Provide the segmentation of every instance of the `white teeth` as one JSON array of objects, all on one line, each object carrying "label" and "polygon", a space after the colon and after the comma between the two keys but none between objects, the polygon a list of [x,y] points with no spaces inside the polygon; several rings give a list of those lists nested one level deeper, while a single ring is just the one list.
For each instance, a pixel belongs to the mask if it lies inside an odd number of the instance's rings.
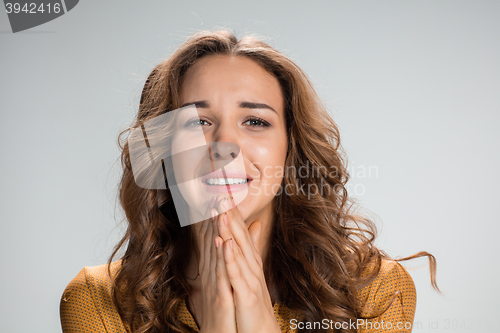
[{"label": "white teeth", "polygon": [[247,183],[247,179],[241,178],[226,178],[228,179],[220,178],[209,178],[211,179],[207,179],[206,182],[209,185],[225,185],[230,184],[228,185],[238,184],[242,184]]}]

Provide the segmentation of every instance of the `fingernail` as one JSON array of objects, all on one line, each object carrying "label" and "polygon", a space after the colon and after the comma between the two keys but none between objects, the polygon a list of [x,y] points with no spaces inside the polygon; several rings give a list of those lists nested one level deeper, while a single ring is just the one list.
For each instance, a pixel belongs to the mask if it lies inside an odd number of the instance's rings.
[{"label": "fingernail", "polygon": [[233,241],[231,238],[229,241],[229,245],[232,250],[233,250]]},{"label": "fingernail", "polygon": [[220,244],[220,240],[217,238],[214,239],[216,248],[219,248]]}]

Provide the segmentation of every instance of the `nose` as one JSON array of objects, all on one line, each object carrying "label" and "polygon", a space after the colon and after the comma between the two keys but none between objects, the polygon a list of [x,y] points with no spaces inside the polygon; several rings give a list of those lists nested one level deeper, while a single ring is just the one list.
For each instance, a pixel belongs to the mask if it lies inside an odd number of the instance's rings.
[{"label": "nose", "polygon": [[210,159],[214,161],[218,161],[223,164],[227,164],[231,162],[239,155],[240,151],[240,146],[235,142],[238,142],[237,138],[238,134],[236,130],[233,128],[229,122],[227,123],[223,121],[216,127],[209,137],[206,137],[208,143],[210,141],[209,147]]},{"label": "nose", "polygon": [[215,161],[217,161],[229,163],[239,155],[240,148],[237,144],[229,142],[211,142],[209,148],[210,146],[210,158]]}]

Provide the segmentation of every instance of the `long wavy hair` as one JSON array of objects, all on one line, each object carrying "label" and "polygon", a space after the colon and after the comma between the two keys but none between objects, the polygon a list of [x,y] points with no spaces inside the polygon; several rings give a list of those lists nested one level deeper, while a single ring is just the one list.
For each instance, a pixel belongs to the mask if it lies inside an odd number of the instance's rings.
[{"label": "long wavy hair", "polygon": [[[181,228],[169,188],[162,190],[143,189],[137,186],[132,172],[128,144],[122,137],[152,118],[180,107],[179,91],[184,73],[200,58],[210,55],[225,55],[245,57],[253,60],[277,78],[284,94],[287,136],[289,142],[285,168],[323,170],[319,175],[302,177],[286,172],[280,185],[288,191],[281,191],[273,199],[275,214],[268,255],[264,264],[264,272],[272,299],[301,314],[306,321],[320,321],[325,317],[339,322],[360,319],[363,305],[357,298],[357,291],[369,284],[378,275],[383,258],[399,261],[424,256],[429,258],[432,286],[438,290],[435,279],[436,261],[430,253],[422,252],[400,259],[392,259],[383,251],[375,248],[376,226],[369,217],[355,213],[355,200],[350,197],[345,186],[349,179],[346,156],[341,145],[338,127],[328,113],[307,76],[292,60],[258,38],[248,35],[239,40],[228,30],[200,31],[189,38],[166,60],[157,65],[148,76],[141,94],[139,110],[132,126],[119,134],[118,143],[121,149],[122,178],[119,184],[119,201],[124,210],[128,226],[124,236],[116,246],[108,262],[108,270],[118,250],[128,243],[118,271],[112,282],[112,298],[126,328],[132,332],[192,332],[193,330],[176,318],[175,309],[190,292],[190,287],[183,274],[187,264],[187,255],[195,244],[189,227]],[[331,189],[311,196],[300,190],[314,186]]]}]

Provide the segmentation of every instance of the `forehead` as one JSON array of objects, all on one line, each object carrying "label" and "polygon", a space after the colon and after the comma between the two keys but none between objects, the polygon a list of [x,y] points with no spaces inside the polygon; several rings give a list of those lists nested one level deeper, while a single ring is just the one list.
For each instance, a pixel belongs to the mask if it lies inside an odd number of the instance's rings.
[{"label": "forehead", "polygon": [[180,91],[181,103],[193,100],[205,99],[210,100],[215,103],[227,100],[251,100],[255,102],[265,102],[273,104],[272,106],[279,112],[283,112],[283,96],[280,84],[276,78],[253,60],[243,56],[211,55],[200,59],[190,67],[183,77]]}]

